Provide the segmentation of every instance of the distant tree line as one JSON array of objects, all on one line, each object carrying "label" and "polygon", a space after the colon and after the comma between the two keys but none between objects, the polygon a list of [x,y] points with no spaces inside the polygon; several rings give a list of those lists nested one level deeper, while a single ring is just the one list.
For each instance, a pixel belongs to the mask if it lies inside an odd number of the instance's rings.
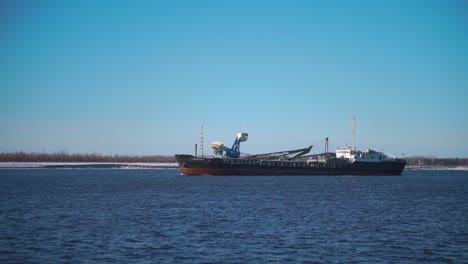
[{"label": "distant tree line", "polygon": [[121,155],[103,155],[94,153],[90,154],[70,154],[65,152],[47,153],[28,153],[21,151],[17,152],[0,153],[0,162],[101,162],[124,163],[172,163],[176,161],[174,156],[152,155],[139,156]]},{"label": "distant tree line", "polygon": [[468,166],[468,158],[441,158],[431,157],[419,156],[415,156],[413,157],[408,157],[404,158],[409,166]]}]

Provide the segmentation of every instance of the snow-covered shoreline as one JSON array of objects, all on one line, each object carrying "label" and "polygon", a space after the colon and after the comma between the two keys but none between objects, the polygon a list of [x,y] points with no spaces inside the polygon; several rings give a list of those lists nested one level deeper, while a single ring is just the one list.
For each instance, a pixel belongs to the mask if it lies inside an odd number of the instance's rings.
[{"label": "snow-covered shoreline", "polygon": [[468,170],[468,166],[406,166],[405,170],[464,170]]},{"label": "snow-covered shoreline", "polygon": [[173,168],[178,168],[177,163],[123,163],[101,162],[43,162],[0,162],[0,169],[13,168],[35,169],[48,168],[102,168],[131,169],[150,169]]}]

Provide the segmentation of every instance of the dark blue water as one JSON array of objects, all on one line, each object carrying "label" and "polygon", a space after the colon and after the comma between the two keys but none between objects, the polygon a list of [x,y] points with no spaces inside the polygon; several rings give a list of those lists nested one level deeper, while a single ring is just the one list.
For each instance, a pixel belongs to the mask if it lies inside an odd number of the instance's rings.
[{"label": "dark blue water", "polygon": [[54,263],[58,262],[143,263],[286,263],[318,263],[341,262],[367,263],[436,262],[459,263],[468,262],[468,171],[405,171],[403,177],[204,177],[180,176],[178,170],[55,169],[9,170],[0,170],[0,263]]}]

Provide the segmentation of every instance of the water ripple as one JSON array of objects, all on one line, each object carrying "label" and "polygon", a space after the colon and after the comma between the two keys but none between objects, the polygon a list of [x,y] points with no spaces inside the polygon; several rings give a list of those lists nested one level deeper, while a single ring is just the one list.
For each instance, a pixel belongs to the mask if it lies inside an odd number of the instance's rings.
[{"label": "water ripple", "polygon": [[414,262],[455,263],[468,262],[468,172],[452,171],[413,171],[402,177],[183,177],[176,170],[0,170],[0,221],[0,263],[112,262],[141,263],[321,263],[337,262],[370,263],[380,262],[389,263]]}]

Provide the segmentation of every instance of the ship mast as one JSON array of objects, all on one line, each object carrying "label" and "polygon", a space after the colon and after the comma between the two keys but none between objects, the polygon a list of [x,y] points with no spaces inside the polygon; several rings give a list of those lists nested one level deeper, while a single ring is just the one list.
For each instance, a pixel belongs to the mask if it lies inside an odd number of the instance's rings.
[{"label": "ship mast", "polygon": [[356,118],[354,114],[353,119],[353,142],[352,149],[355,150],[356,148],[355,142],[356,138]]},{"label": "ship mast", "polygon": [[201,156],[203,159],[204,155],[204,137],[203,124],[201,127],[200,145],[201,152]]}]

